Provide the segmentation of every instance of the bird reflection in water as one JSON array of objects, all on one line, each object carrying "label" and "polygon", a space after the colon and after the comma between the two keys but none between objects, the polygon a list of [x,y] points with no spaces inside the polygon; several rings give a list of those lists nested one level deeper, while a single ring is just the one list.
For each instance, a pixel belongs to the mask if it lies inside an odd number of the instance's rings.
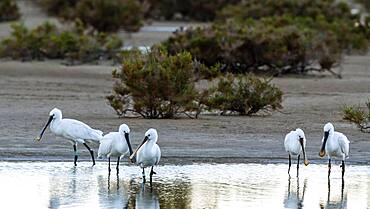
[{"label": "bird reflection in water", "polygon": [[[110,192],[111,178],[111,172],[109,172],[108,175],[108,181],[107,179],[108,187],[108,192]],[[119,188],[119,173],[116,173],[116,189],[118,192]]]},{"label": "bird reflection in water", "polygon": [[337,197],[332,198],[338,200],[331,200],[331,182],[329,177],[328,180],[328,190],[327,199],[326,203],[322,202],[320,202],[320,208],[323,209],[346,209],[347,207],[347,194],[348,193],[344,192],[345,184],[344,179],[341,180],[341,191],[339,201]]},{"label": "bird reflection in water", "polygon": [[147,188],[146,186],[145,188],[145,184],[142,184],[140,189],[139,194],[136,195],[135,206],[136,204],[136,209],[159,209],[160,207],[159,200],[157,195],[155,191],[154,192],[152,187]]},{"label": "bird reflection in water", "polygon": [[284,207],[287,208],[299,208],[297,209],[303,208],[304,197],[305,195],[307,184],[307,179],[304,180],[302,195],[300,195],[300,185],[299,178],[297,178],[297,185],[296,190],[291,191],[291,179],[289,176],[288,181],[288,190],[284,200]]}]

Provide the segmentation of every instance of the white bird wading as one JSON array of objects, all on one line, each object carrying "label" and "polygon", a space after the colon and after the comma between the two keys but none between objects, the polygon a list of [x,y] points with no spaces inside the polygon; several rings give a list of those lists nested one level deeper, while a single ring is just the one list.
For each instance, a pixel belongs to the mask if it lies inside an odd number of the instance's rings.
[{"label": "white bird wading", "polygon": [[296,156],[297,156],[297,177],[299,173],[299,162],[301,153],[303,154],[304,160],[304,164],[307,166],[309,163],[306,156],[305,145],[306,147],[306,139],[303,130],[298,128],[299,129],[294,130],[287,134],[284,141],[284,146],[287,153],[288,151],[289,159],[289,163],[288,174],[290,174],[291,160],[291,155]]},{"label": "white bird wading", "polygon": [[153,166],[158,164],[160,160],[161,156],[161,152],[159,146],[157,145],[158,135],[156,129],[151,128],[145,133],[145,137],[143,141],[129,158],[132,160],[136,157],[136,163],[142,168],[143,182],[144,184],[145,182],[145,172],[144,168],[149,167],[151,166],[150,177],[150,183],[152,183],[152,174],[156,174],[153,170]]},{"label": "white bird wading", "polygon": [[328,178],[330,177],[331,169],[331,158],[334,157],[342,158],[342,179],[343,179],[345,171],[345,161],[349,156],[349,146],[350,142],[347,137],[343,134],[334,130],[334,126],[330,123],[326,123],[324,127],[324,136],[322,140],[322,145],[319,154],[320,157],[324,157],[326,154],[328,157]]},{"label": "white bird wading", "polygon": [[129,156],[133,153],[129,137],[130,131],[129,127],[125,124],[121,124],[118,132],[111,132],[107,134],[101,139],[99,148],[98,153],[98,158],[104,157],[108,157],[108,163],[109,161],[108,168],[109,173],[111,171],[110,166],[110,158],[113,157],[117,157],[117,166],[116,164],[117,175],[119,172],[119,163],[120,159],[127,155],[129,153],[128,157]]},{"label": "white bird wading", "polygon": [[62,112],[57,108],[52,109],[49,114],[49,119],[42,130],[39,136],[34,140],[41,141],[43,135],[46,129],[50,123],[50,128],[51,132],[58,136],[63,137],[68,140],[73,144],[74,152],[74,165],[77,166],[77,157],[78,159],[77,150],[77,143],[81,143],[87,148],[90,153],[93,163],[93,167],[95,164],[94,153],[92,149],[87,145],[87,142],[95,142],[99,143],[102,138],[103,133],[102,131],[93,129],[89,126],[84,123],[77,120],[71,119],[62,119]]}]

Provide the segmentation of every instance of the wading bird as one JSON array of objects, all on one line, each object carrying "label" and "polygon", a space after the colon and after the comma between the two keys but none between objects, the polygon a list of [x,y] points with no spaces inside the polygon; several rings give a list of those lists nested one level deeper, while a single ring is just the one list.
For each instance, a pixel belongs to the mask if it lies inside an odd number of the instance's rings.
[{"label": "wading bird", "polygon": [[294,131],[292,131],[286,135],[284,142],[285,149],[289,156],[289,163],[288,174],[290,174],[291,160],[291,155],[297,156],[297,175],[298,177],[299,167],[300,155],[303,154],[304,160],[304,164],[307,166],[309,163],[307,159],[305,150],[306,142],[305,134],[304,134],[303,130],[298,128]]},{"label": "wading bird", "polygon": [[145,168],[151,166],[150,177],[150,183],[152,183],[152,174],[156,174],[153,170],[153,166],[158,164],[160,160],[161,154],[160,147],[156,144],[158,139],[158,135],[156,129],[151,128],[145,133],[145,137],[143,141],[134,152],[130,157],[131,161],[133,161],[136,156],[136,163],[142,168],[143,182],[144,184],[146,180],[145,177]]},{"label": "wading bird", "polygon": [[343,134],[339,132],[334,131],[334,127],[331,123],[327,123],[324,127],[324,136],[322,140],[322,145],[319,154],[320,157],[325,157],[323,156],[327,155],[329,160],[328,165],[328,178],[330,177],[331,167],[331,158],[334,157],[341,157],[342,159],[342,178],[344,177],[345,169],[345,159],[348,158],[349,154],[349,146],[350,142],[347,137]]},{"label": "wading bird", "polygon": [[122,124],[119,128],[118,132],[111,132],[107,134],[101,139],[99,148],[98,153],[98,158],[104,157],[108,157],[109,167],[108,165],[109,174],[111,170],[110,165],[110,158],[113,157],[117,157],[117,162],[116,169],[118,174],[119,172],[119,163],[120,159],[127,155],[129,152],[129,156],[133,153],[129,137],[130,130],[128,126],[126,124]]},{"label": "wading bird", "polygon": [[87,142],[99,142],[101,140],[103,133],[102,131],[93,129],[84,123],[77,120],[71,119],[62,119],[62,114],[61,110],[55,108],[49,112],[49,116],[50,116],[47,122],[42,130],[40,135],[34,140],[41,141],[43,135],[46,129],[50,123],[50,128],[51,132],[57,135],[65,138],[70,141],[73,145],[74,151],[74,165],[77,166],[77,157],[78,159],[77,150],[77,143],[81,143],[87,148],[90,153],[93,163],[93,167],[95,164],[94,153],[92,149],[87,145]]}]

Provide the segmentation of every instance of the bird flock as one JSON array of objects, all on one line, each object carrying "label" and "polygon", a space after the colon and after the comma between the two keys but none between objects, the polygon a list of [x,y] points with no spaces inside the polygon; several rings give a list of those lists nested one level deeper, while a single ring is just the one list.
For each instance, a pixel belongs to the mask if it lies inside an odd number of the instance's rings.
[{"label": "bird flock", "polygon": [[[152,185],[152,176],[157,173],[152,168],[159,163],[161,156],[161,151],[157,143],[158,139],[158,134],[156,129],[152,128],[148,129],[145,134],[142,143],[133,151],[130,140],[130,129],[128,125],[124,124],[119,126],[118,132],[113,132],[103,135],[103,132],[92,128],[86,124],[78,120],[62,118],[62,111],[57,108],[53,108],[49,114],[49,119],[41,131],[40,135],[35,140],[40,142],[49,124],[51,132],[58,136],[65,138],[73,145],[74,153],[74,165],[77,166],[78,155],[77,148],[78,143],[83,144],[89,152],[92,158],[93,166],[95,165],[94,151],[90,148],[88,144],[94,142],[99,143],[98,158],[106,157],[108,160],[108,170],[110,175],[111,169],[111,158],[117,159],[116,168],[117,175],[119,172],[119,163],[122,158],[129,157],[129,161],[139,166],[142,170],[142,182],[146,183],[145,168],[150,167],[150,182]],[[334,130],[334,126],[330,123],[324,125],[324,134],[320,151],[319,152],[320,157],[328,156],[328,178],[330,177],[331,167],[331,161],[332,157],[338,157],[342,159],[342,179],[344,178],[345,168],[345,159],[347,159],[349,154],[349,141],[345,135]],[[306,166],[309,164],[306,154],[306,138],[303,130],[298,128],[290,132],[285,137],[284,144],[285,150],[288,154],[289,164],[288,173],[290,177],[291,160],[292,156],[297,156],[297,175],[298,177],[300,158],[303,154],[303,161]]]},{"label": "bird flock", "polygon": [[82,143],[87,148],[90,153],[94,167],[95,163],[94,152],[87,144],[93,142],[99,143],[98,158],[107,157],[108,159],[108,170],[110,175],[111,170],[110,165],[111,156],[117,158],[117,166],[116,164],[117,175],[119,172],[119,164],[120,160],[128,155],[131,162],[135,163],[143,169],[142,173],[143,177],[143,183],[146,183],[145,174],[145,168],[151,167],[150,176],[150,183],[152,183],[152,175],[156,174],[152,168],[159,163],[161,156],[161,152],[159,147],[157,144],[158,134],[156,129],[150,128],[145,134],[144,139],[135,151],[132,150],[131,143],[129,138],[130,130],[127,124],[122,124],[119,128],[118,132],[111,132],[105,135],[104,136],[102,131],[94,129],[82,122],[74,119],[68,119],[62,118],[62,111],[57,108],[55,108],[49,112],[49,118],[38,137],[36,137],[35,141],[41,141],[42,137],[49,124],[51,132],[58,136],[65,138],[72,143],[74,151],[74,165],[77,166],[77,161],[78,157],[77,152],[77,147],[78,143]]},{"label": "bird flock", "polygon": [[[349,146],[350,142],[347,137],[343,134],[334,130],[334,125],[330,122],[324,125],[324,134],[321,147],[319,154],[320,157],[327,155],[328,159],[328,178],[330,177],[331,169],[331,161],[332,157],[337,157],[342,159],[342,165],[341,163],[342,173],[342,179],[344,178],[345,168],[345,161],[349,156]],[[286,152],[288,152],[289,159],[289,163],[288,174],[290,174],[291,160],[291,156],[297,156],[297,177],[299,170],[299,163],[301,154],[303,154],[304,164],[307,166],[309,163],[307,159],[305,150],[306,144],[306,140],[305,135],[302,129],[297,128],[297,129],[287,134],[284,141],[284,145]]]}]

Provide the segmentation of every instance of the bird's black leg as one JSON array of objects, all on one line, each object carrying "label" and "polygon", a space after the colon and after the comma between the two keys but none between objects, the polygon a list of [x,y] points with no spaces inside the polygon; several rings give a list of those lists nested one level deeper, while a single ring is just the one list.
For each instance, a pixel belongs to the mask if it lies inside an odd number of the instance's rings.
[{"label": "bird's black leg", "polygon": [[297,178],[299,174],[299,165],[300,159],[300,155],[298,155],[297,162]]},{"label": "bird's black leg", "polygon": [[85,143],[83,143],[84,145],[89,151],[92,158],[93,163],[93,167],[95,164],[94,153],[92,149],[90,149],[90,147]]},{"label": "bird's black leg", "polygon": [[344,178],[345,168],[345,164],[343,159],[342,162],[342,167],[341,165],[342,169],[342,180]]},{"label": "bird's black leg", "polygon": [[328,178],[330,178],[331,168],[331,160],[329,157],[328,168]]},{"label": "bird's black leg", "polygon": [[111,171],[110,164],[110,157],[108,157],[108,167],[109,175]]},{"label": "bird's black leg", "polygon": [[290,175],[291,161],[291,155],[289,153],[289,163],[288,174]]},{"label": "bird's black leg", "polygon": [[152,184],[152,178],[153,174],[155,174],[157,173],[153,171],[153,166],[151,167],[150,176],[150,184]]},{"label": "bird's black leg", "polygon": [[118,157],[117,162],[116,169],[118,175],[119,172],[119,167],[120,157]]},{"label": "bird's black leg", "polygon": [[77,161],[78,157],[77,152],[77,148],[76,144],[73,145],[74,153],[74,166],[77,166]]},{"label": "bird's black leg", "polygon": [[147,182],[146,181],[145,176],[145,172],[144,168],[142,168],[142,171],[143,183]]}]

